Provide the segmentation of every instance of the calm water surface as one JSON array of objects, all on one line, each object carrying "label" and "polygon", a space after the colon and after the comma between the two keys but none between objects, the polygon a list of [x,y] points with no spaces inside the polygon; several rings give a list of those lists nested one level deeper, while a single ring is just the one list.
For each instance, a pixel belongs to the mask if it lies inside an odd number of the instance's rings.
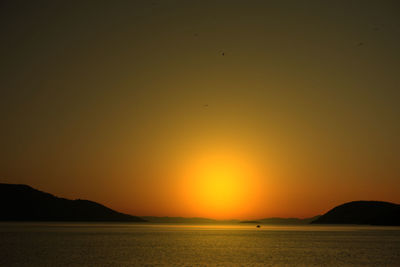
[{"label": "calm water surface", "polygon": [[158,265],[181,266],[400,266],[400,227],[324,226],[263,226],[259,230],[253,225],[159,225],[120,224],[36,223],[0,223],[0,266],[149,266]]}]

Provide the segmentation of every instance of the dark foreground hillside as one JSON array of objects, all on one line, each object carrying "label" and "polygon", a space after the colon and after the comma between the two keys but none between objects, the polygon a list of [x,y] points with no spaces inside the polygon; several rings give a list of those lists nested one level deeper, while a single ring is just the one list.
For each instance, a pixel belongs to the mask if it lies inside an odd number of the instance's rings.
[{"label": "dark foreground hillside", "polygon": [[146,221],[138,217],[117,212],[98,203],[86,200],[72,200],[56,197],[48,193],[42,192],[26,185],[6,184],[0,183],[0,221],[112,221],[137,222]]},{"label": "dark foreground hillside", "polygon": [[355,201],[343,204],[332,209],[311,223],[316,224],[349,224],[372,225],[385,225],[400,226],[400,205],[392,203],[379,201]]}]

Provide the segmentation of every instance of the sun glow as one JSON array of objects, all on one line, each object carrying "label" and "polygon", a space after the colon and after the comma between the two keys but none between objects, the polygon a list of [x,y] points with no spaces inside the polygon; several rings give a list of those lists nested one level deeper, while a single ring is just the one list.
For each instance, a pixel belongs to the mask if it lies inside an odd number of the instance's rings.
[{"label": "sun glow", "polygon": [[210,153],[193,161],[187,171],[185,175],[184,183],[185,201],[190,210],[197,216],[207,216],[217,218],[230,218],[241,216],[243,212],[251,212],[254,200],[258,197],[259,189],[257,185],[259,182],[253,166],[246,160],[231,153]]},{"label": "sun glow", "polygon": [[198,193],[202,200],[206,199],[209,202],[215,207],[225,207],[231,203],[236,198],[240,198],[243,193],[242,191],[244,182],[243,179],[243,175],[237,167],[228,165],[223,163],[215,163],[215,165],[207,166],[202,166],[205,169],[199,170],[197,183]]}]

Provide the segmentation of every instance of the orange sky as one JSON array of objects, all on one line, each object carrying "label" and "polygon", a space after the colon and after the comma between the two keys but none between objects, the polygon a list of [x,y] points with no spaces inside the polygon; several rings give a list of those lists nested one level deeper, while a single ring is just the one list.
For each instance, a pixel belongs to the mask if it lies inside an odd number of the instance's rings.
[{"label": "orange sky", "polygon": [[102,203],[116,210],[137,215],[202,217],[251,219],[276,216],[287,217],[305,217],[323,213],[334,206],[352,200],[381,200],[400,203],[400,144],[399,103],[400,23],[398,1],[353,1],[330,3],[318,1],[188,1],[121,1],[117,3],[97,0],[96,4],[44,1],[42,5],[31,3],[1,3],[0,34],[6,38],[1,42],[0,153],[0,182],[27,184],[62,197],[88,199]]}]

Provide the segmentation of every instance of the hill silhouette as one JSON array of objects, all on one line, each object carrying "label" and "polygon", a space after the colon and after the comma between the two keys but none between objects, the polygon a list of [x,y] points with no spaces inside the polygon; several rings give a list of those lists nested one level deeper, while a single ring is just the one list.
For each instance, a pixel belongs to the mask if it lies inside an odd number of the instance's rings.
[{"label": "hill silhouette", "polygon": [[393,225],[400,226],[400,205],[392,203],[379,201],[356,201],[352,202],[349,202],[338,206],[332,209],[317,219],[310,223],[317,224],[349,224],[372,225],[386,225],[388,226]]},{"label": "hill silhouette", "polygon": [[8,184],[0,183],[0,221],[96,221],[143,222],[144,220],[138,217],[120,213],[93,201],[77,199],[78,200],[70,200],[63,198],[56,197],[51,194],[39,191],[27,185]]}]

